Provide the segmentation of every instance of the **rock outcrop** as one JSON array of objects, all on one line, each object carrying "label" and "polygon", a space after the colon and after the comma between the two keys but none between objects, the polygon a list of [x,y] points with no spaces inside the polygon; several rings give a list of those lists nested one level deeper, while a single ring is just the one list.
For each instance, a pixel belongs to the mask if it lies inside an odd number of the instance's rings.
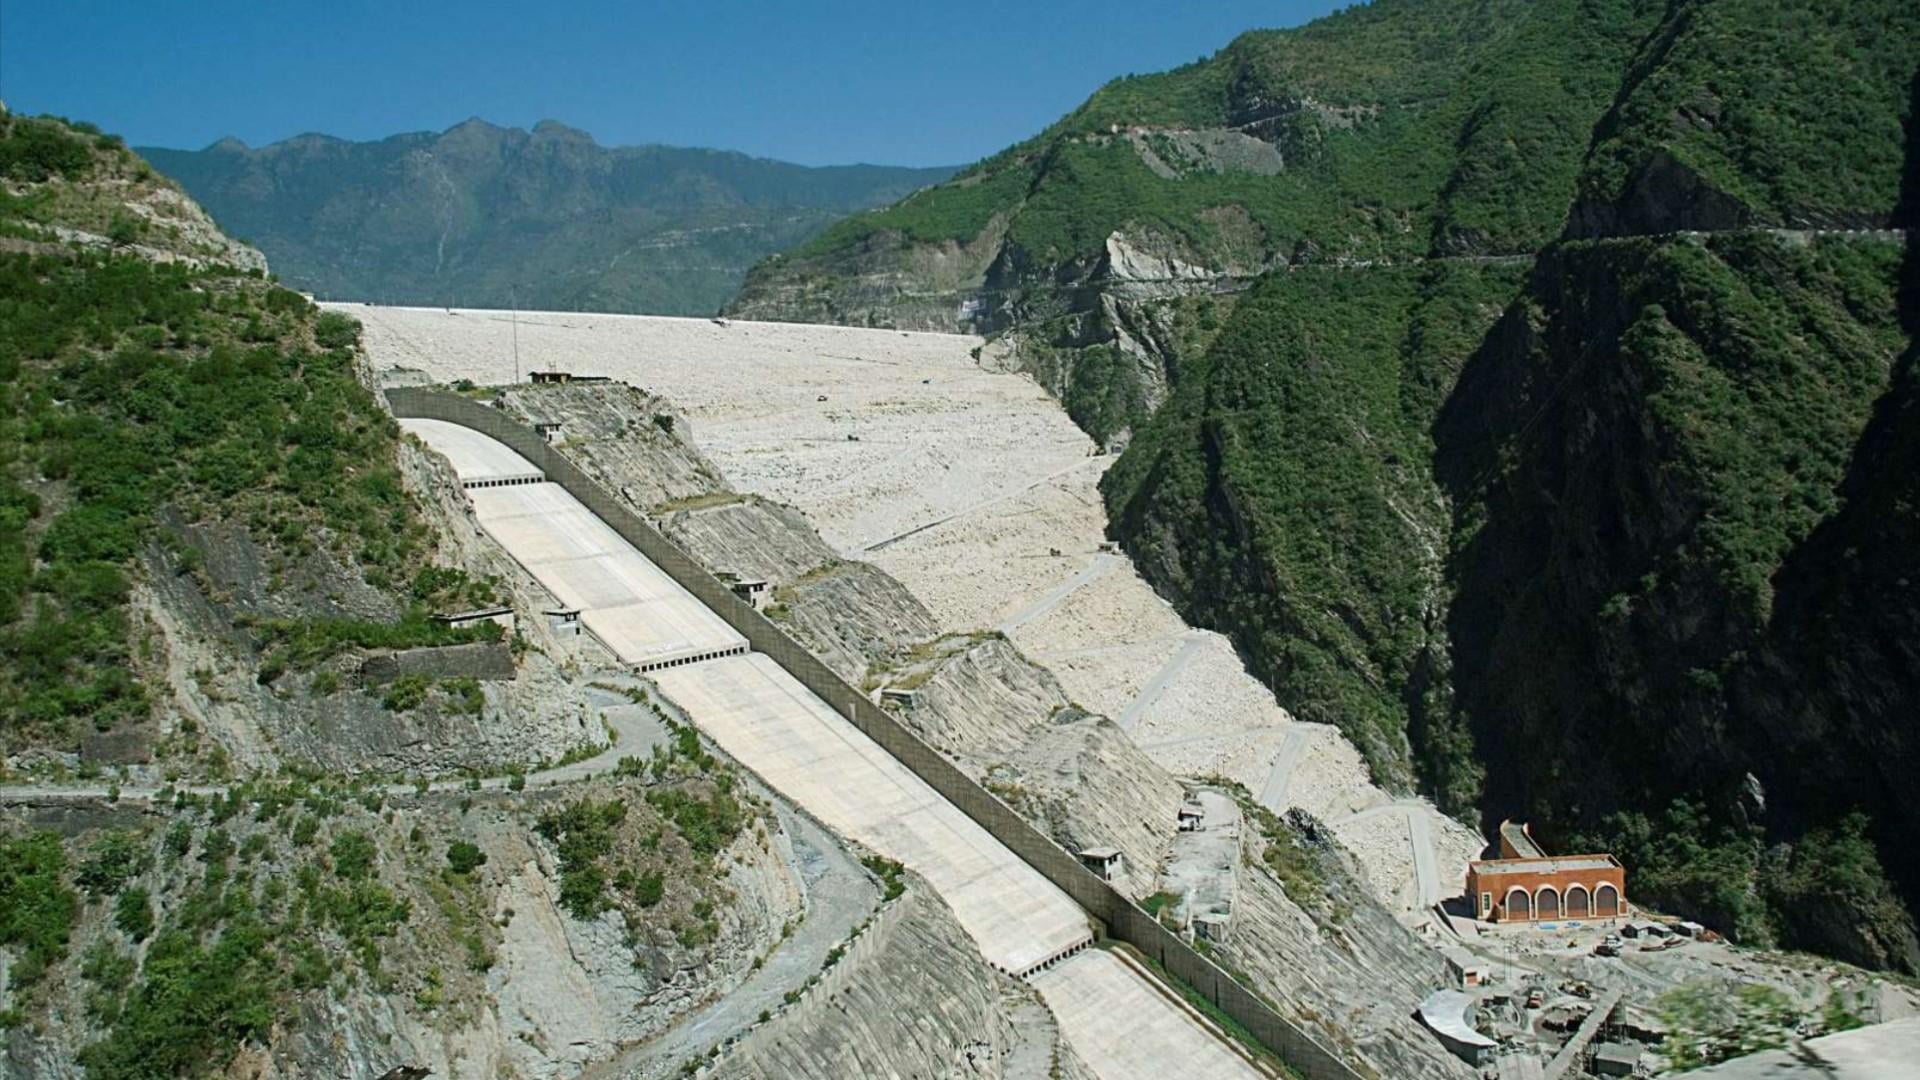
[{"label": "rock outcrop", "polygon": [[1030,989],[992,970],[938,896],[917,880],[848,945],[844,955],[796,1003],[750,1035],[714,1066],[712,1076],[770,1079],[835,1080],[851,1076],[886,1075],[1007,1080],[1037,1080],[1084,1074],[1051,1018]]}]

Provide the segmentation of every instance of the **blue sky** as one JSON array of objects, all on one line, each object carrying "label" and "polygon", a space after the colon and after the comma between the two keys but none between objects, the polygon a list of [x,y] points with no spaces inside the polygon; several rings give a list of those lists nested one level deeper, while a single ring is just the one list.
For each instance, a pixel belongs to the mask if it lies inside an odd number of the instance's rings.
[{"label": "blue sky", "polygon": [[1170,68],[1213,52],[1244,29],[1295,25],[1342,5],[1314,0],[1027,0],[941,4],[858,0],[655,2],[430,2],[423,0],[0,0],[0,96],[10,108],[90,120],[136,144],[196,148],[230,134],[256,146],[311,130],[362,140],[407,131],[443,129],[472,116],[519,127],[550,117],[589,131],[605,144],[660,143],[715,146],[806,163],[959,164],[984,156],[1043,128],[1112,76]]}]

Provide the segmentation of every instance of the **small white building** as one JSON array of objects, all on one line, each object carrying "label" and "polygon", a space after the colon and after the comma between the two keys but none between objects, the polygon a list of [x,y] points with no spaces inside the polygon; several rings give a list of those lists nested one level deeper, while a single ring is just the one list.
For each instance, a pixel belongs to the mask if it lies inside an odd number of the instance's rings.
[{"label": "small white building", "polygon": [[1491,973],[1491,965],[1463,947],[1453,946],[1440,950],[1447,964],[1450,976],[1461,989],[1471,989],[1486,985]]},{"label": "small white building", "polygon": [[1122,867],[1123,855],[1119,849],[1111,847],[1095,847],[1082,850],[1077,853],[1080,860],[1085,866],[1106,881],[1112,882]]},{"label": "small white building", "polygon": [[459,628],[471,626],[484,622],[493,622],[511,633],[515,624],[515,617],[512,608],[503,606],[461,612],[441,613],[432,616],[433,621],[452,628]]},{"label": "small white building", "polygon": [[728,586],[733,593],[749,603],[757,610],[763,609],[769,594],[769,583],[762,579],[735,579],[728,582]]}]

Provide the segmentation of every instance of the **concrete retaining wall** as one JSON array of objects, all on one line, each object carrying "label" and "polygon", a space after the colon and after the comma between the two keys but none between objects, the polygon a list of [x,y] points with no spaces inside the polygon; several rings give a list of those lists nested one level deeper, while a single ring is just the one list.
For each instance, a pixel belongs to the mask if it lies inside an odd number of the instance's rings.
[{"label": "concrete retaining wall", "polygon": [[1308,1080],[1361,1080],[1361,1074],[1159,923],[874,704],[666,538],[537,435],[499,411],[445,391],[407,387],[386,390],[387,399],[396,417],[441,420],[470,428],[494,438],[529,460],[745,637],[753,649],[768,656],[1106,926],[1108,934],[1139,949],[1237,1021]]},{"label": "concrete retaining wall", "polygon": [[515,677],[515,665],[510,646],[504,642],[473,642],[446,646],[412,648],[370,657],[363,662],[360,673],[363,683],[370,686],[384,684],[404,676],[415,675],[438,679],[466,677],[481,680],[510,680]]}]

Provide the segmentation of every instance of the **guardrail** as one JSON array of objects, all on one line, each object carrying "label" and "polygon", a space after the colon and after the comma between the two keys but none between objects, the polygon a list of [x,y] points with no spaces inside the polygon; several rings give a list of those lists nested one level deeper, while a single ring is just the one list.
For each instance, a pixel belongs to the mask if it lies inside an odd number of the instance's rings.
[{"label": "guardrail", "polygon": [[500,411],[448,392],[416,387],[387,389],[386,397],[395,417],[447,421],[491,436],[531,462],[747,639],[753,649],[765,654],[1107,927],[1107,933],[1140,951],[1232,1018],[1308,1080],[1363,1080],[1363,1075],[1165,927],[864,696],[652,526],[533,431]]}]

